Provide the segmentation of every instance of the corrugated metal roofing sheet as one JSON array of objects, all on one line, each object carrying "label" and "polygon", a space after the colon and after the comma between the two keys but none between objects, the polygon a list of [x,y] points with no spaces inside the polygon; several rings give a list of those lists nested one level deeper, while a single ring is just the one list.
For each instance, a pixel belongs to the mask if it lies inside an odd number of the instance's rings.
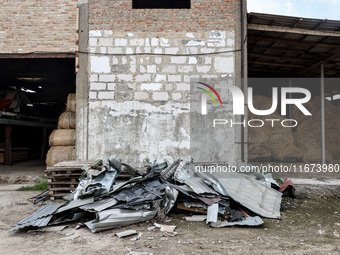
[{"label": "corrugated metal roofing sheet", "polygon": [[218,193],[213,189],[204,183],[201,178],[197,177],[193,177],[185,180],[185,184],[187,184],[195,193],[200,194],[214,194],[218,195]]},{"label": "corrugated metal roofing sheet", "polygon": [[99,200],[93,203],[85,205],[80,207],[80,209],[87,211],[95,211],[99,212],[104,210],[119,203],[116,199],[112,198],[104,198],[106,199]]},{"label": "corrugated metal roofing sheet", "polygon": [[243,174],[235,173],[217,173],[209,174],[211,173],[197,172],[202,178],[211,183],[212,187],[221,194],[230,197],[237,202],[246,207],[252,211],[264,217],[273,218],[280,218],[280,208],[282,197],[282,193],[279,192],[262,184],[251,177]]},{"label": "corrugated metal roofing sheet", "polygon": [[20,221],[15,228],[14,228],[9,231],[12,231],[26,227],[33,226],[37,226],[39,227],[46,226],[52,217],[52,214],[65,203],[57,203],[59,204],[46,205],[40,208],[40,209],[30,216]]},{"label": "corrugated metal roofing sheet", "polygon": [[94,201],[94,197],[89,197],[91,198],[87,198],[79,200],[73,200],[71,201],[66,205],[60,208],[56,211],[56,213],[60,213],[65,211],[68,210],[80,207],[81,206],[95,202]]}]

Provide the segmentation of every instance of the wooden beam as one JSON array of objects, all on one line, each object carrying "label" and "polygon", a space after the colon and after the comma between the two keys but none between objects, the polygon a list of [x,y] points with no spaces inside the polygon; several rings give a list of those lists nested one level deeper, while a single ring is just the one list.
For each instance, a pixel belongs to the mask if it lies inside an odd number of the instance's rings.
[{"label": "wooden beam", "polygon": [[269,73],[272,72],[284,73],[293,74],[295,73],[292,71],[281,70],[275,69],[270,69],[254,68],[251,67],[247,68],[251,71],[260,72],[264,73],[263,72]]},{"label": "wooden beam", "polygon": [[[254,48],[264,50],[280,52],[285,53],[289,52],[301,54],[303,54],[306,52],[303,50],[287,49],[271,47],[269,45],[269,47],[253,45],[248,44],[248,48]],[[249,53],[249,50],[248,51]]]},{"label": "wooden beam", "polygon": [[[248,56],[252,56],[262,58],[278,60],[285,61],[292,61],[297,60],[297,58],[285,57],[276,56],[264,54],[258,54],[249,52],[248,55]],[[307,61],[308,60],[314,60],[312,59],[304,59],[300,58],[299,60]]]},{"label": "wooden beam", "polygon": [[11,146],[11,127],[10,125],[6,125],[5,132],[5,165],[11,165],[11,160],[12,156],[11,155],[12,151]]},{"label": "wooden beam", "polygon": [[301,74],[313,69],[318,68],[321,64],[322,63],[326,63],[330,61],[339,57],[340,57],[340,54],[335,54],[318,62],[308,67],[300,72],[299,74]]},{"label": "wooden beam", "polygon": [[304,35],[326,36],[329,37],[340,37],[340,33],[339,32],[314,30],[297,28],[293,28],[280,26],[274,26],[255,24],[248,24],[248,30],[256,30],[263,31],[287,33],[292,33]]},{"label": "wooden beam", "polygon": [[276,42],[281,43],[297,45],[301,45],[305,46],[314,47],[316,46],[330,48],[340,48],[340,45],[338,44],[316,43],[318,42],[306,42],[295,40],[279,39],[281,38],[270,37],[260,36],[248,35],[248,39],[260,41]]},{"label": "wooden beam", "polygon": [[270,62],[254,61],[248,61],[248,63],[255,64],[265,65],[274,66],[288,67],[301,68],[305,68],[305,66],[301,65],[287,64],[283,64]]},{"label": "wooden beam", "polygon": [[25,126],[38,127],[55,128],[58,126],[56,124],[40,122],[28,121],[22,120],[18,120],[10,119],[0,118],[0,124],[11,125]]},{"label": "wooden beam", "polygon": [[75,58],[75,52],[57,53],[39,53],[34,52],[30,53],[19,53],[15,54],[7,53],[0,54],[0,59],[7,59],[30,58]]}]

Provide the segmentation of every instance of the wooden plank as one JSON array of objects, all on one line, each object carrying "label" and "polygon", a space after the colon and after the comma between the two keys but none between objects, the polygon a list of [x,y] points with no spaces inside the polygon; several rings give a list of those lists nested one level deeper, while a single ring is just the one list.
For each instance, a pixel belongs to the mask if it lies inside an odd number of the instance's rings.
[{"label": "wooden plank", "polygon": [[177,204],[177,209],[185,210],[195,212],[204,213],[202,214],[207,214],[207,210],[196,208],[190,208],[186,207],[182,204]]}]

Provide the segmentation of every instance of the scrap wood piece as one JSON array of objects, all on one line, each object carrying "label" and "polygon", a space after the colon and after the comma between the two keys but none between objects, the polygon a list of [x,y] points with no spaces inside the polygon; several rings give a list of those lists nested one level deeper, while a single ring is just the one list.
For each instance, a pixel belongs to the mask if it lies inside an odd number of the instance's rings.
[{"label": "scrap wood piece", "polygon": [[207,210],[196,208],[189,208],[185,206],[182,204],[177,204],[177,209],[185,210],[195,212],[204,213],[202,214],[207,214]]}]

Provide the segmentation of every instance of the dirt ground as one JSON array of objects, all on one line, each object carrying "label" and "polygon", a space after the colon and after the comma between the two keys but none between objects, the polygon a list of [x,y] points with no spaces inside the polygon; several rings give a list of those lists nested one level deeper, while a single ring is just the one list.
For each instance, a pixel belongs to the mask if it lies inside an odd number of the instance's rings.
[{"label": "dirt ground", "polygon": [[[204,222],[186,222],[183,217],[189,215],[182,211],[171,212],[168,216],[169,222],[163,222],[164,224],[175,225],[177,234],[173,236],[156,229],[149,231],[148,227],[153,226],[153,222],[146,222],[104,232],[93,234],[86,228],[75,229],[76,224],[69,224],[67,229],[57,232],[41,232],[29,233],[22,231],[12,233],[8,232],[18,222],[40,208],[27,200],[39,192],[20,192],[14,190],[23,185],[14,184],[0,184],[0,254],[115,254],[340,254],[340,186],[325,186],[297,185],[297,199],[284,198],[281,210],[282,216],[281,220],[264,219],[265,225],[258,227],[236,227],[215,229],[206,226]],[[114,233],[134,229],[142,234],[141,239],[134,241],[130,239],[133,237],[119,238]]]}]

